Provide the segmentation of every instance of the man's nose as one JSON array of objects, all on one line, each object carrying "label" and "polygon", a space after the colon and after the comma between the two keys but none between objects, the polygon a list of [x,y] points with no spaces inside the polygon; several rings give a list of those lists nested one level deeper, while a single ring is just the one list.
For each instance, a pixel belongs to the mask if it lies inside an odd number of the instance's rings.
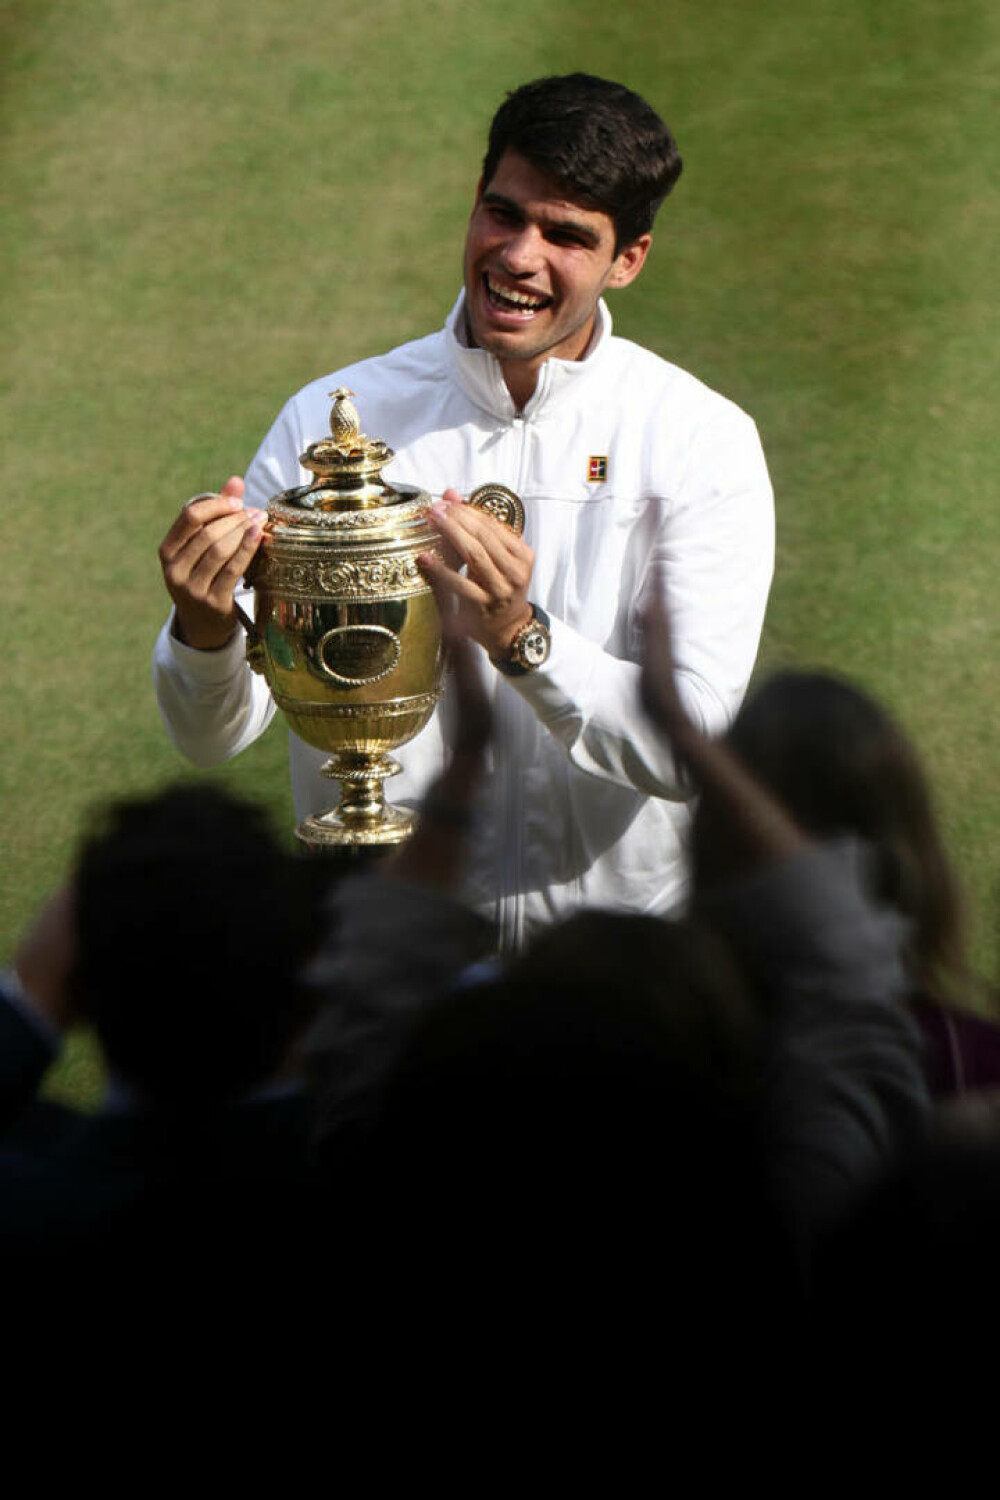
[{"label": "man's nose", "polygon": [[502,256],[504,268],[512,274],[519,275],[530,274],[539,269],[541,264],[540,251],[544,241],[536,226],[525,225],[513,232],[503,245]]}]

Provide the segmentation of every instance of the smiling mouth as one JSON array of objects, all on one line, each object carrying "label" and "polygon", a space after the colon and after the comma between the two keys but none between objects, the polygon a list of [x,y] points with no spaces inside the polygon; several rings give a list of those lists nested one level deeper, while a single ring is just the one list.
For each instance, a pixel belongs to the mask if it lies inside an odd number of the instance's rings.
[{"label": "smiling mouth", "polygon": [[490,305],[501,312],[518,314],[527,317],[549,306],[553,300],[551,296],[516,289],[496,283],[487,271],[483,278],[485,292]]}]

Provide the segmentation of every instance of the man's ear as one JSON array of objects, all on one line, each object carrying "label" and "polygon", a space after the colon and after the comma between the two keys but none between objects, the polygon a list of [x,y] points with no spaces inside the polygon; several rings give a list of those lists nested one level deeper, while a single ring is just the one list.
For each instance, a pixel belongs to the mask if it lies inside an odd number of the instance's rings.
[{"label": "man's ear", "polygon": [[485,185],[483,176],[481,174],[477,184],[474,202],[474,209],[477,207],[482,197]]},{"label": "man's ear", "polygon": [[646,260],[652,241],[652,234],[646,233],[621,250],[613,262],[607,281],[606,286],[616,288],[627,286],[638,276]]}]

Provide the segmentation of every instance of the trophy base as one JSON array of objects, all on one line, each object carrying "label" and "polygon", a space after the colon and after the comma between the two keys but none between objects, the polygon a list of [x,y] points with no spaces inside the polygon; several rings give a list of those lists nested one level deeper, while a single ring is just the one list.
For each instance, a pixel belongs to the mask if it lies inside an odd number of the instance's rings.
[{"label": "trophy base", "polygon": [[386,804],[382,782],[401,770],[398,762],[386,755],[370,756],[355,753],[336,755],[324,764],[321,773],[341,782],[341,799],[339,805],[327,812],[306,818],[295,830],[297,839],[312,850],[391,847],[401,844],[410,837],[417,822],[417,815],[411,811]]},{"label": "trophy base", "polygon": [[405,842],[410,836],[416,823],[416,813],[386,805],[380,818],[371,822],[345,817],[338,808],[324,814],[310,816],[296,827],[295,836],[302,843],[313,850],[373,847],[392,847]]}]

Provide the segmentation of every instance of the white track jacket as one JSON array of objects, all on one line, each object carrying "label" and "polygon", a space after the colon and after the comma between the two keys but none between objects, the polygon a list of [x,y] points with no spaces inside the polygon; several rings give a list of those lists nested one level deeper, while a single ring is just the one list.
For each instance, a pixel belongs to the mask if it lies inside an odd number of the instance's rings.
[{"label": "white track jacket", "polygon": [[[552,650],[542,669],[521,678],[505,678],[481,657],[495,712],[495,737],[476,828],[470,835],[464,896],[495,923],[501,950],[516,948],[535,929],[583,905],[666,913],[683,897],[687,791],[669,752],[645,719],[638,700],[639,616],[646,591],[662,586],[671,611],[681,691],[690,714],[708,733],[721,733],[740,704],[755,658],[773,566],[773,496],[756,427],[738,407],[658,356],[613,334],[603,301],[589,350],[581,361],[546,360],[532,400],[518,413],[493,356],[465,345],[461,296],[442,331],[312,382],[286,403],[246,474],[246,503],[264,507],[277,492],[311,480],[297,460],[308,444],[328,431],[331,390],[342,385],[354,391],[364,431],[385,440],[397,453],[385,476],[437,494],[497,480],[516,491],[526,507],[525,539],[537,556],[529,594],[551,617]],[[198,766],[210,766],[237,753],[260,734],[276,712],[265,681],[247,668],[242,631],[221,651],[199,653],[174,639],[170,619],[154,651],[154,683],[166,729],[181,752]],[[448,691],[428,726],[397,754],[404,771],[386,786],[391,802],[416,804],[443,763],[448,712]],[[296,811],[301,818],[336,802],[336,786],[318,773],[326,756],[290,735],[291,774]]]}]

